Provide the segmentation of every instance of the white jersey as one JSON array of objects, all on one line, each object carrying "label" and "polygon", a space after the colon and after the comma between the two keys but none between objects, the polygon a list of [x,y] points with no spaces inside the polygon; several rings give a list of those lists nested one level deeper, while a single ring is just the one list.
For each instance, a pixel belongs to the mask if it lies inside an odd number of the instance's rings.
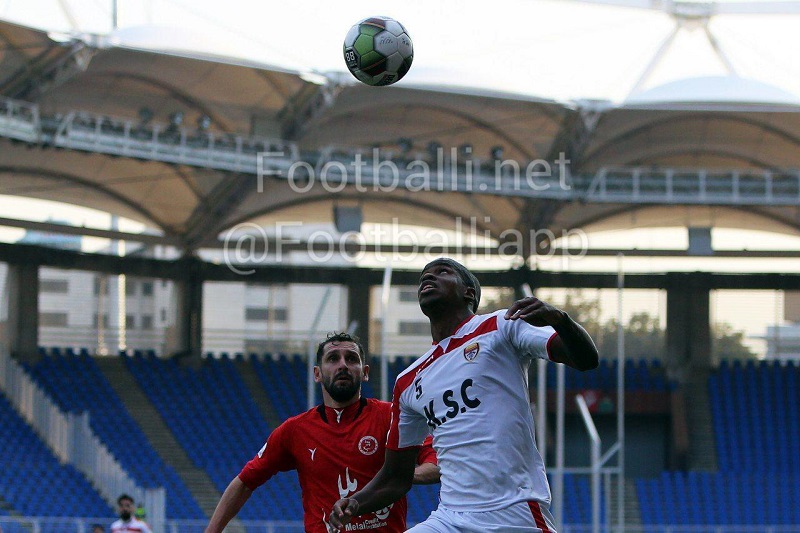
[{"label": "white jersey", "polygon": [[441,506],[457,511],[490,511],[504,508],[522,501],[537,501],[550,505],[550,493],[543,462],[534,440],[534,422],[530,407],[527,373],[532,358],[548,358],[548,347],[555,333],[552,327],[534,327],[521,320],[510,321],[504,318],[505,310],[486,315],[475,315],[459,326],[451,337],[445,338],[398,376],[394,390],[391,427],[386,448],[397,450],[420,445],[431,432],[441,471]]},{"label": "white jersey", "polygon": [[138,520],[134,516],[130,520],[124,521],[120,519],[114,522],[111,527],[111,533],[133,532],[138,533],[152,533],[146,522]]}]

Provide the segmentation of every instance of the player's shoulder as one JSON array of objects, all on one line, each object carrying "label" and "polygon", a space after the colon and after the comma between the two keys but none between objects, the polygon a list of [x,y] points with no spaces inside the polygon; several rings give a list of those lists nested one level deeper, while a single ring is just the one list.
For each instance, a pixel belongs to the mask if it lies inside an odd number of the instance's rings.
[{"label": "player's shoulder", "polygon": [[306,411],[290,417],[283,421],[278,427],[274,429],[270,435],[270,439],[275,435],[280,435],[284,438],[291,438],[291,434],[299,427],[307,426],[313,423],[319,416],[318,411],[318,407],[315,407]]},{"label": "player's shoulder", "polygon": [[402,383],[407,377],[410,374],[415,374],[418,367],[426,362],[430,355],[435,351],[436,345],[433,345],[430,350],[414,361],[398,374],[395,385],[398,383]]},{"label": "player's shoulder", "polygon": [[150,527],[149,526],[146,522],[139,519],[133,518],[132,523],[137,529],[143,533],[150,533],[151,531]]},{"label": "player's shoulder", "polygon": [[506,309],[500,310],[485,314],[473,315],[464,325],[460,327],[455,336],[460,338],[468,335],[472,335],[490,333],[499,329],[505,321],[504,317]]},{"label": "player's shoulder", "polygon": [[124,524],[123,523],[121,519],[118,519],[112,523],[111,526],[112,530],[114,528],[122,528],[120,527]]},{"label": "player's shoulder", "polygon": [[298,425],[312,422],[319,418],[319,410],[320,406],[315,406],[315,407],[286,419],[279,427],[285,426],[287,429]]},{"label": "player's shoulder", "polygon": [[384,401],[374,398],[366,398],[367,406],[372,410],[383,413],[384,412],[391,413],[391,402]]}]

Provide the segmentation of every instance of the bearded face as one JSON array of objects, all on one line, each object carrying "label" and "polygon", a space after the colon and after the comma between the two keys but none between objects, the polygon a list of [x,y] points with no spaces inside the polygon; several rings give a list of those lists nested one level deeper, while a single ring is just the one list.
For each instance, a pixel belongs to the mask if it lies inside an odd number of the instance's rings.
[{"label": "bearded face", "polygon": [[127,521],[131,519],[134,510],[134,506],[133,501],[127,499],[123,499],[118,502],[119,508],[119,516],[123,521]]},{"label": "bearded face", "polygon": [[363,364],[358,346],[351,342],[344,341],[342,342],[331,342],[325,346],[318,365],[315,369],[315,381],[319,382],[334,402],[342,404],[346,404],[359,397],[362,382],[367,379],[369,367]]},{"label": "bearded face", "polygon": [[334,401],[341,403],[346,403],[350,400],[360,391],[362,380],[361,373],[357,372],[352,375],[349,370],[345,369],[333,374],[323,375],[322,385]]}]

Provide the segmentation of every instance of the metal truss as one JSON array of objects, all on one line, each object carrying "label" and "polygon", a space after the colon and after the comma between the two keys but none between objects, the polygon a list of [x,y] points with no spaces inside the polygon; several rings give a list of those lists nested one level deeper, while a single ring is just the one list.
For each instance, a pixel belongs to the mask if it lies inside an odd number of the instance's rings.
[{"label": "metal truss", "polygon": [[710,27],[710,23],[715,16],[722,15],[795,15],[800,13],[800,1],[792,0],[767,1],[763,0],[752,1],[724,2],[709,0],[572,0],[576,2],[664,12],[673,19],[674,25],[671,31],[663,40],[633,87],[629,92],[629,96],[639,93],[666,56],[682,29],[688,31],[702,30],[712,50],[729,75],[737,77],[737,71],[732,60]]},{"label": "metal truss", "polygon": [[74,40],[62,49],[55,58],[48,59],[41,63],[35,63],[22,75],[15,79],[12,85],[4,88],[4,93],[15,98],[20,98],[30,100],[36,100],[45,93],[56,88],[73,77],[85,71],[88,67],[91,60],[97,52],[97,48],[78,40]]},{"label": "metal truss", "polygon": [[279,113],[283,123],[282,131],[284,139],[298,139],[329,109],[334,105],[335,101],[343,86],[334,82],[330,82],[323,85],[309,85],[298,94],[293,97]]},{"label": "metal truss", "polygon": [[452,192],[552,200],[631,204],[638,203],[678,205],[800,206],[800,171],[681,169],[676,168],[604,167],[593,173],[570,174],[569,161],[536,160],[529,162],[482,160],[475,158],[460,158],[456,149],[440,149],[425,159],[404,159],[402,154],[370,151],[345,147],[303,153],[294,142],[198,132],[163,125],[143,126],[133,121],[115,120],[105,116],[74,111],[63,117],[40,117],[37,105],[0,98],[0,136],[35,144],[52,145],[68,149],[219,170],[306,183],[323,183],[331,187],[351,187],[360,192],[379,192],[389,190]]}]

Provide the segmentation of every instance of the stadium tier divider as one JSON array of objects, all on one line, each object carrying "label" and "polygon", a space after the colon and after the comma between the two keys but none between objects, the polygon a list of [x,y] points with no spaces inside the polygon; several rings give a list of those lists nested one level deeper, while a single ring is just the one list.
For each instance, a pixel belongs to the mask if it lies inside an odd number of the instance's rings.
[{"label": "stadium tier divider", "polygon": [[[0,384],[9,408],[14,407],[21,415],[18,420],[24,420],[24,424],[17,426],[23,434],[29,424],[31,434],[38,435],[38,439],[27,439],[33,448],[41,438],[42,448],[49,447],[58,463],[63,463],[66,471],[80,472],[94,490],[82,491],[89,501],[99,497],[108,506],[99,514],[96,502],[91,504],[94,511],[88,512],[83,516],[95,516],[115,507],[117,497],[123,493],[128,493],[151,509],[151,515],[155,521],[164,519],[164,488],[146,489],[137,484],[90,428],[88,413],[79,415],[63,412],[54,400],[28,375],[23,367],[9,356],[4,350],[0,350]],[[50,478],[51,472],[38,476],[31,476],[41,488],[41,480]],[[69,484],[74,490],[82,487],[78,480]],[[10,412],[1,419],[14,420],[15,413]],[[8,471],[12,471],[13,465],[6,464]],[[46,454],[40,454],[41,459],[46,462]],[[58,501],[57,497],[48,502]],[[34,490],[36,494],[43,490]]]},{"label": "stadium tier divider", "polygon": [[[272,430],[256,405],[230,357],[207,357],[185,365],[174,359],[124,358],[125,364],[194,464],[206,471],[216,488],[222,492],[247,461],[254,457],[263,445]],[[254,493],[238,515],[243,520],[298,521],[303,515],[298,480],[294,472],[279,474]],[[282,420],[294,405],[295,395],[305,388],[304,359],[301,365],[286,357],[283,364],[267,367],[270,386],[264,388]],[[274,388],[292,396],[283,403],[277,402]],[[271,366],[271,358],[262,361],[250,359],[249,364],[257,373],[257,363]],[[302,381],[298,384],[295,375],[303,375]],[[291,411],[292,416],[304,410]]]},{"label": "stadium tier divider", "polygon": [[[159,456],[105,377],[93,357],[83,350],[75,352],[68,348],[64,350],[51,350],[49,355],[42,357],[34,364],[29,364],[28,369],[33,378],[43,387],[63,411],[74,413],[89,412],[89,424],[92,430],[139,485],[149,488],[163,487],[165,491],[165,518],[180,519],[199,519],[205,516],[191,493],[174,469]],[[154,514],[147,508],[148,515]]]}]

